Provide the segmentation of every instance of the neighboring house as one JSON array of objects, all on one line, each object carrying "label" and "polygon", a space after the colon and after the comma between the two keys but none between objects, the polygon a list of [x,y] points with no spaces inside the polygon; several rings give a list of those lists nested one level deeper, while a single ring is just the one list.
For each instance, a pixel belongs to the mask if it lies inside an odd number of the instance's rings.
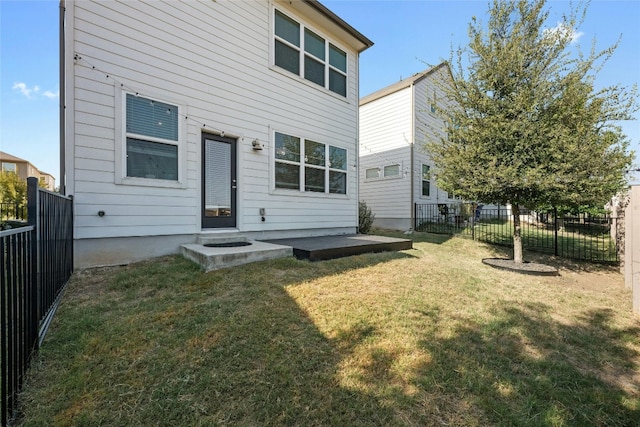
[{"label": "neighboring house", "polygon": [[180,244],[193,243],[201,233],[232,233],[255,239],[353,233],[357,230],[358,86],[359,54],[373,43],[317,1],[219,1],[169,2],[64,1],[63,59],[64,131],[61,160],[64,193],[75,197],[75,267],[125,263],[154,256],[179,252]]},{"label": "neighboring house", "polygon": [[360,200],[365,201],[375,215],[374,226],[402,230],[413,228],[414,208],[415,203],[428,204],[450,204],[456,202],[455,196],[437,188],[432,172],[433,165],[425,146],[428,138],[437,138],[445,132],[445,123],[437,110],[445,107],[442,84],[450,80],[450,71],[446,63],[442,63],[425,71],[391,85],[362,98],[360,102]]},{"label": "neighboring house", "polygon": [[0,162],[2,171],[10,171],[16,173],[21,179],[25,180],[29,177],[37,177],[41,182],[43,187],[53,192],[55,188],[55,178],[50,174],[39,170],[38,168],[28,161],[4,152],[0,151]]}]

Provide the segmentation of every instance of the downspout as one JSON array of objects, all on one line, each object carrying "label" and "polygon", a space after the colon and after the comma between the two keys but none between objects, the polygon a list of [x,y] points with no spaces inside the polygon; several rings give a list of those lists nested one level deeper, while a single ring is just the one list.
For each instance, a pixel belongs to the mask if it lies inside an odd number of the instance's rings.
[{"label": "downspout", "polygon": [[356,125],[355,146],[355,163],[354,161],[355,169],[356,195],[355,201],[356,203],[357,220],[356,221],[356,232],[359,233],[360,232],[359,227],[359,182],[360,178],[359,175],[360,171],[359,158],[359,134],[360,129],[359,106],[359,94],[360,78],[359,58],[360,52],[356,56],[356,68],[358,71],[357,75],[356,96]]},{"label": "downspout", "polygon": [[411,83],[411,88],[411,141],[409,142],[410,146],[410,185],[410,230],[413,230],[415,225],[415,194],[414,171],[415,167],[414,163],[415,159],[415,119],[416,115],[415,110],[415,83]]},{"label": "downspout", "polygon": [[60,180],[59,188],[60,194],[66,195],[66,172],[65,165],[66,161],[65,154],[65,115],[65,93],[66,93],[65,78],[65,0],[60,0],[59,7],[59,140],[60,162],[59,178]]}]

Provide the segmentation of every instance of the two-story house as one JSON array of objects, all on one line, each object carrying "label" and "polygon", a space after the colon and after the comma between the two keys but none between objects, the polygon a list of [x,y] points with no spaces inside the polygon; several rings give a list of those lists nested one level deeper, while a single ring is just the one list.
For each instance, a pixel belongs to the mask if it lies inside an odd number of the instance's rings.
[{"label": "two-story house", "polygon": [[361,98],[360,107],[360,199],[366,202],[375,215],[374,225],[383,228],[406,230],[414,228],[414,211],[416,203],[439,205],[448,205],[455,202],[455,196],[438,188],[432,173],[433,164],[425,145],[429,139],[436,140],[444,135],[446,126],[439,109],[446,108],[443,85],[450,81],[450,70],[445,62]]},{"label": "two-story house", "polygon": [[63,193],[75,196],[75,267],[125,263],[154,256],[179,252],[180,245],[193,242],[200,233],[233,233],[255,239],[355,233],[358,223],[358,55],[373,43],[316,0],[263,0],[251,1],[68,1],[64,1],[62,41],[64,128],[61,165]]},{"label": "two-story house", "polygon": [[41,183],[41,186],[51,191],[55,191],[55,178],[50,174],[46,172],[40,171],[37,167],[27,160],[17,157],[5,152],[0,151],[0,170],[14,173],[23,180],[25,180],[29,177],[37,177]]}]

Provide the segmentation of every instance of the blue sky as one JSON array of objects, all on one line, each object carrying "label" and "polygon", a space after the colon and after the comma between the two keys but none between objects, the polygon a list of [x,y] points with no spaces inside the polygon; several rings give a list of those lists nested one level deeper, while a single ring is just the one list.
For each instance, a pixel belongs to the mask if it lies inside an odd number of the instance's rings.
[{"label": "blue sky", "polygon": [[[58,1],[14,1],[0,0],[0,150],[31,161],[41,170],[53,174],[59,184],[59,133],[58,120],[59,89],[58,66]],[[362,97],[450,57],[451,48],[466,45],[468,24],[474,15],[485,23],[489,0],[466,1],[420,0],[409,1],[323,0],[324,4],[376,44],[360,57],[360,93]],[[589,7],[585,21],[579,29],[581,35],[577,42],[583,52],[588,52],[595,37],[598,50],[609,47],[622,37],[619,47],[597,76],[597,87],[619,84],[629,86],[640,83],[640,0],[594,0]],[[640,154],[640,121],[623,123],[623,129],[631,141],[632,149]],[[566,1],[550,1],[547,5],[551,12],[549,27],[555,26],[570,4]]]}]

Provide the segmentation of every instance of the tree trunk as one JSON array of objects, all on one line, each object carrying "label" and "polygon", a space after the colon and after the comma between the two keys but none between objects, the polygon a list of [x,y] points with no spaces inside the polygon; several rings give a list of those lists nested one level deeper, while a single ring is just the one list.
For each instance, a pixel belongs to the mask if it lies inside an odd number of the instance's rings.
[{"label": "tree trunk", "polygon": [[512,212],[514,225],[513,234],[513,258],[514,262],[519,264],[523,263],[522,239],[521,237],[520,214],[520,210],[518,204],[512,204]]}]

